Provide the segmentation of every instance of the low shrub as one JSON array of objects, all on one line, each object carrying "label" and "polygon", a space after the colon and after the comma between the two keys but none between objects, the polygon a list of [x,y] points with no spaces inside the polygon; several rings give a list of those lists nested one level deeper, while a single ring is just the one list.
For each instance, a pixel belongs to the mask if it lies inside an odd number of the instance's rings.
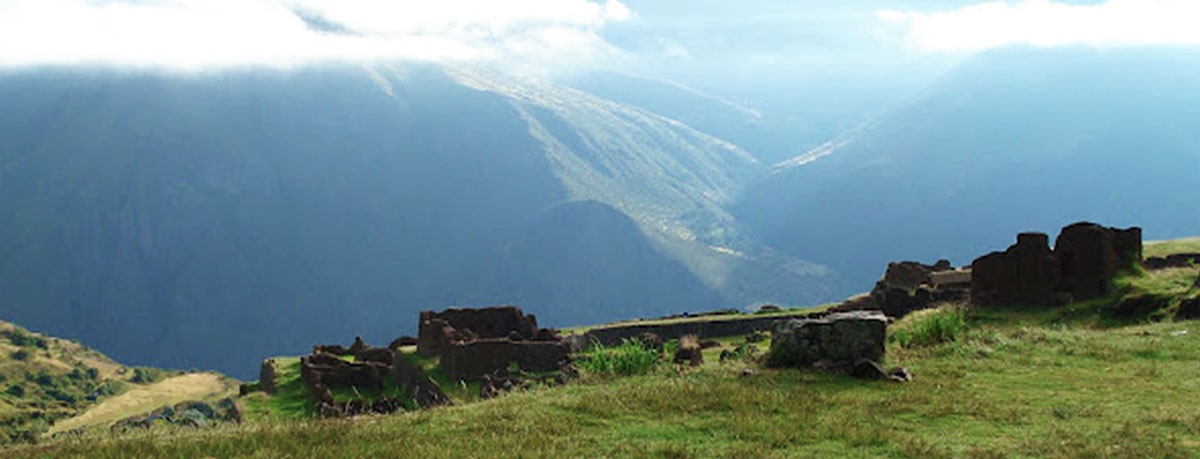
[{"label": "low shrub", "polygon": [[916,347],[929,346],[957,340],[966,328],[966,316],[965,309],[961,306],[946,306],[914,318],[906,324],[895,329],[889,339],[903,347]]},{"label": "low shrub", "polygon": [[655,368],[659,362],[660,356],[654,349],[649,349],[636,339],[629,339],[616,346],[608,347],[595,343],[585,352],[577,362],[578,366],[589,373],[626,376],[647,373]]}]

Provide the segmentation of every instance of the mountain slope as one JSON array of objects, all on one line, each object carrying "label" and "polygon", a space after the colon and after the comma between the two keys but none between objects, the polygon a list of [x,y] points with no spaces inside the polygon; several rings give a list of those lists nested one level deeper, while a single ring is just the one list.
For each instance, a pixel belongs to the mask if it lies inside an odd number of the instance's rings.
[{"label": "mountain slope", "polygon": [[[0,75],[0,196],[0,305],[15,321],[62,336],[83,340],[119,360],[159,366],[209,368],[248,378],[263,355],[295,353],[317,342],[343,341],[358,334],[377,343],[412,331],[416,311],[456,305],[514,302],[561,325],[618,318],[633,310],[656,314],[715,304],[736,306],[755,300],[744,286],[778,264],[793,264],[775,291],[801,302],[824,272],[792,259],[735,255],[770,252],[744,237],[724,206],[760,166],[742,150],[672,120],[559,86],[500,77],[481,69],[446,69],[422,64],[368,67],[322,67],[283,72],[249,71],[192,76],[34,71]],[[592,277],[558,272],[560,282],[539,287],[535,278],[513,280],[509,286],[490,282],[498,264],[532,276],[555,271],[561,257],[580,257],[610,248],[620,275],[643,280],[644,292],[598,289]],[[589,248],[557,254],[511,248],[529,246],[528,235],[565,242],[590,216],[566,212],[570,224],[555,225],[558,205],[581,200],[598,201],[630,219],[591,239]]]},{"label": "mountain slope", "polygon": [[1200,170],[1200,139],[1194,125],[1200,117],[1200,54],[1186,49],[1163,49],[1141,52],[1068,49],[1046,50],[1008,49],[981,54],[948,76],[911,103],[888,114],[862,130],[848,134],[807,158],[778,166],[775,172],[744,195],[737,212],[767,243],[796,256],[831,266],[860,286],[871,283],[888,260],[948,258],[961,265],[981,253],[1004,247],[1015,231],[1036,230],[1050,232],[1072,221],[1091,220],[1119,226],[1142,225],[1148,238],[1168,238],[1194,233],[1200,222],[1194,203],[1200,202],[1200,189],[1190,185]]}]

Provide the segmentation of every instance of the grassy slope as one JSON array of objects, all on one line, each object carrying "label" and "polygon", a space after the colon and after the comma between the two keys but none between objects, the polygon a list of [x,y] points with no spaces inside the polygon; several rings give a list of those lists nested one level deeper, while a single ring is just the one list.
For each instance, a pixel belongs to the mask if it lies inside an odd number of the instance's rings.
[{"label": "grassy slope", "polygon": [[103,401],[74,417],[56,422],[49,431],[50,434],[67,431],[78,428],[103,427],[125,418],[152,411],[160,407],[188,401],[214,401],[236,395],[238,390],[238,383],[215,373],[189,373],[146,385],[133,386],[126,392]]},{"label": "grassy slope", "polygon": [[267,422],[205,430],[163,429],[117,437],[97,436],[16,452],[88,457],[184,457],[266,455],[309,457],[352,456],[473,457],[494,456],[699,456],[1118,457],[1200,456],[1200,321],[1152,323],[1114,319],[1105,312],[1123,295],[1169,292],[1178,296],[1200,294],[1184,284],[1195,275],[1186,269],[1137,274],[1119,283],[1120,295],[1061,308],[996,308],[972,311],[966,328],[955,342],[906,349],[889,343],[888,363],[908,366],[917,378],[909,384],[859,381],[842,376],[802,370],[761,370],[756,375],[741,377],[742,363],[719,365],[712,359],[701,369],[681,371],[667,365],[652,374],[618,379],[587,377],[577,384],[514,394],[493,400],[419,412],[352,420]]},{"label": "grassy slope", "polygon": [[[145,368],[134,369],[117,363],[100,353],[76,342],[33,333],[12,324],[0,321],[0,438],[0,444],[10,434],[28,429],[45,430],[49,434],[80,428],[106,427],[114,421],[152,410],[167,404],[191,400],[205,400],[236,395],[238,383],[213,373],[197,373],[189,374]],[[136,376],[139,372],[152,375],[153,383],[138,383]],[[94,400],[88,400],[87,396],[102,388],[109,390]],[[24,387],[24,395],[18,396],[8,391],[13,386]],[[28,355],[19,359],[13,355],[21,349]]]},{"label": "grassy slope", "polygon": [[1187,238],[1165,241],[1159,241],[1147,242],[1144,246],[1144,257],[1159,256],[1163,256],[1174,253],[1200,253],[1200,237]]}]

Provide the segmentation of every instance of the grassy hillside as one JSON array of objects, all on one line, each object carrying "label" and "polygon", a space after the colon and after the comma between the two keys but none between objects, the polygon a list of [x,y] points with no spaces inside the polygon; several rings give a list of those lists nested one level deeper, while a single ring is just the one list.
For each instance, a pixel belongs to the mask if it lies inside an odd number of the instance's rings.
[{"label": "grassy hillside", "polygon": [[45,437],[75,429],[103,428],[115,421],[178,402],[209,399],[219,395],[227,397],[236,393],[237,382],[214,373],[187,373],[143,367],[131,368],[117,363],[100,353],[76,342],[45,336],[0,320],[0,444],[33,436]]},{"label": "grassy hillside", "polygon": [[[387,416],[327,421],[281,416],[249,416],[258,422],[200,430],[167,427],[120,436],[96,435],[14,450],[22,454],[71,457],[222,457],[253,456],[324,457],[395,456],[398,451],[409,457],[563,456],[738,457],[850,456],[939,457],[1188,457],[1200,455],[1200,379],[1195,377],[1200,354],[1200,321],[1154,321],[1171,315],[1179,299],[1200,295],[1193,268],[1132,272],[1117,281],[1114,296],[1055,308],[1013,307],[976,308],[959,317],[953,304],[905,318],[891,326],[886,363],[907,366],[916,376],[912,383],[871,382],[817,371],[764,369],[749,359],[722,363],[706,352],[706,365],[690,370],[663,363],[644,374],[626,377],[586,374],[577,383],[555,388],[538,388],[480,402],[467,397],[473,388],[461,387],[456,406]],[[1133,316],[1116,314],[1124,300],[1148,295],[1169,296],[1172,300]],[[722,339],[724,348],[736,345],[738,338]]]}]

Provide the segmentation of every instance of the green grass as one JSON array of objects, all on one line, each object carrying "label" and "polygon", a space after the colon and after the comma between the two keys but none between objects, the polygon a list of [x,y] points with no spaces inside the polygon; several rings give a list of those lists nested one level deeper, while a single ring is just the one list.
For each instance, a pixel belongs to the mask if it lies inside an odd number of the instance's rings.
[{"label": "green grass", "polygon": [[[75,457],[575,457],[1200,457],[1200,321],[1154,323],[1151,315],[1114,319],[1110,312],[1122,299],[1140,295],[1193,295],[1192,276],[1183,270],[1138,271],[1116,281],[1114,295],[1060,307],[1026,306],[975,308],[964,313],[950,307],[920,313],[893,325],[893,333],[909,333],[907,341],[895,337],[887,344],[887,365],[904,365],[916,375],[913,383],[868,382],[811,370],[770,370],[742,360],[718,364],[715,354],[741,343],[741,337],[719,338],[720,347],[706,351],[706,365],[693,369],[661,364],[632,377],[586,377],[564,387],[535,389],[477,402],[478,387],[458,386],[437,373],[435,360],[408,355],[449,391],[457,406],[352,420],[325,420],[257,416],[265,421],[198,431],[166,427],[121,436],[93,435],[54,444],[11,450],[12,454]],[[742,376],[746,367],[756,368],[757,374]]]},{"label": "green grass", "polygon": [[928,346],[957,340],[966,328],[966,310],[964,305],[956,304],[952,304],[933,309],[914,312],[897,323],[890,328],[889,340],[895,342],[901,347],[913,347]]},{"label": "green grass", "polygon": [[1145,257],[1158,256],[1163,256],[1176,253],[1200,253],[1200,237],[1194,237],[1167,241],[1154,241],[1145,243],[1143,249],[1143,254]]},{"label": "green grass", "polygon": [[598,343],[593,343],[591,347],[580,355],[576,363],[580,369],[592,374],[614,376],[625,376],[645,374],[657,367],[660,362],[661,355],[655,350],[646,348],[639,340],[629,339],[616,346],[604,346]]},{"label": "green grass", "polygon": [[99,436],[49,449],[24,451],[56,456],[121,457],[217,457],[263,455],[275,457],[394,457],[399,451],[410,457],[564,456],[739,457],[849,456],[932,457],[1184,457],[1200,455],[1200,380],[1194,376],[1200,352],[1200,322],[1140,325],[1102,331],[1078,326],[1038,327],[1003,324],[973,324],[958,341],[920,348],[889,347],[889,363],[907,365],[917,377],[909,384],[860,381],[837,375],[801,370],[764,371],[744,378],[738,365],[709,365],[697,370],[665,369],[627,378],[596,380],[564,387],[513,394],[493,400],[441,409],[351,421],[302,421],[262,423],[200,431],[165,429],[119,437]]}]

